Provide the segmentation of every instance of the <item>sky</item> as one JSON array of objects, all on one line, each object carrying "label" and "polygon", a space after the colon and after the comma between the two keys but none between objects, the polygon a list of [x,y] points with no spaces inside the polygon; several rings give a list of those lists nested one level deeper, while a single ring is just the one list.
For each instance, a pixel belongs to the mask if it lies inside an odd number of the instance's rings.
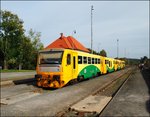
[{"label": "sky", "polygon": [[[103,49],[107,52],[107,56],[113,58],[117,57],[117,40],[118,38],[119,57],[136,58],[140,58],[144,56],[149,57],[149,25],[150,27],[149,20],[149,1],[1,1],[1,9],[10,11],[13,13],[18,15],[18,17],[24,21],[24,28],[26,31],[26,35],[31,28],[37,32],[41,32],[41,41],[45,47],[60,37],[60,33],[62,33],[66,36],[72,36],[82,43],[86,48],[91,48],[91,6],[92,4],[94,9],[93,11],[93,50],[99,51]],[[73,33],[74,30],[76,30],[76,34]]]}]

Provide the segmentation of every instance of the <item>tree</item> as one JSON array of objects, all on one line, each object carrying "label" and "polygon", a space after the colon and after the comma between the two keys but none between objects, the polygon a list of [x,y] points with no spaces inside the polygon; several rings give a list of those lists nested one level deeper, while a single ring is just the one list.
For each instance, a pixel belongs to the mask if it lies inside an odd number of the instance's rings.
[{"label": "tree", "polygon": [[146,62],[148,58],[147,56],[143,56],[145,57],[141,57],[140,63],[146,63]]},{"label": "tree", "polygon": [[43,44],[42,44],[40,39],[41,35],[41,33],[39,32],[33,31],[33,29],[31,29],[30,28],[28,37],[32,42],[32,44],[35,51],[36,51],[40,50],[44,48]]},{"label": "tree", "polygon": [[23,68],[24,69],[35,69],[36,64],[36,60],[37,56],[39,50],[43,49],[43,45],[40,40],[41,34],[40,32],[35,32],[31,28],[27,37],[24,33],[23,22],[17,15],[12,13],[9,11],[2,11],[1,9],[1,15],[0,34],[0,65],[1,63],[4,67],[4,69],[10,68],[13,69],[18,69],[19,67],[19,70]]},{"label": "tree", "polygon": [[[2,11],[1,9],[1,18],[0,31],[1,29],[0,34],[0,51],[2,52],[3,58],[2,56],[4,63],[4,69],[7,69],[8,67],[8,61],[14,63],[16,63],[17,60],[20,60],[20,56],[22,54],[20,49],[22,44],[22,39],[24,36],[23,21],[20,19],[19,18],[16,14],[13,14],[9,11]],[[22,61],[18,61],[20,62]]]},{"label": "tree", "polygon": [[31,28],[28,33],[27,39],[28,38],[30,40],[32,47],[30,51],[31,51],[31,59],[30,57],[31,64],[33,67],[32,68],[36,66],[37,60],[38,51],[43,49],[44,48],[43,44],[42,44],[40,39],[41,35],[41,33],[39,32],[33,31]]},{"label": "tree", "polygon": [[101,50],[99,55],[106,57],[107,57],[107,54],[105,50],[103,49]]},{"label": "tree", "polygon": [[91,48],[86,48],[90,51],[91,54],[91,51],[93,55],[94,54],[98,55],[100,53],[98,53],[94,50],[89,49]]}]

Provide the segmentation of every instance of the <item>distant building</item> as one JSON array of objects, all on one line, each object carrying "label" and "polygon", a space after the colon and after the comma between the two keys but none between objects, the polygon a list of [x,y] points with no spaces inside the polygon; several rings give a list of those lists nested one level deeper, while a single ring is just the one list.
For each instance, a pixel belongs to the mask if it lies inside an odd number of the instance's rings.
[{"label": "distant building", "polygon": [[82,51],[87,52],[89,53],[90,51],[79,42],[74,38],[72,36],[68,36],[68,37],[63,36],[63,34],[62,32],[60,38],[57,39],[46,47],[45,49],[57,48],[61,48],[70,49],[78,50]]}]

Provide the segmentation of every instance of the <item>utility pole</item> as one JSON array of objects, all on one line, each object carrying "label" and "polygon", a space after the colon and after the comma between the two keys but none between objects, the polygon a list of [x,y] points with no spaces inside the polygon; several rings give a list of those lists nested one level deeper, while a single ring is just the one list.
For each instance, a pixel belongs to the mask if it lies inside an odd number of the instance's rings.
[{"label": "utility pole", "polygon": [[117,58],[119,58],[119,39],[117,39]]},{"label": "utility pole", "polygon": [[93,8],[93,4],[91,7],[91,53],[93,53],[93,49],[92,51],[93,47],[92,48],[93,44],[93,30],[92,25],[93,21],[92,23],[93,18],[92,20],[93,17],[92,14],[93,16],[92,12],[94,9]]}]

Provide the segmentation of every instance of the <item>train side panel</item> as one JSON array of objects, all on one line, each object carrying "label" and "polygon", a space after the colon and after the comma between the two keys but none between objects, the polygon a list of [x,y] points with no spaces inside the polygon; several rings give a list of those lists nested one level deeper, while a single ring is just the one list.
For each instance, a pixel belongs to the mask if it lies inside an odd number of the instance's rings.
[{"label": "train side panel", "polygon": [[114,60],[115,59],[111,58],[104,57],[103,60],[103,67],[102,65],[103,69],[103,73],[105,74],[107,73],[114,72],[115,71],[115,67]]},{"label": "train side panel", "polygon": [[99,75],[102,74],[102,70],[101,66],[102,68],[100,61],[101,57],[97,55],[93,55],[88,53],[81,52],[78,52],[78,79],[85,79],[94,77]]},{"label": "train side panel", "polygon": [[77,56],[77,52],[72,50],[67,50],[67,48],[64,52],[62,64],[62,69],[63,77],[62,78],[66,85],[69,81],[70,81],[77,78],[78,70],[78,63],[77,65],[78,60]]}]

